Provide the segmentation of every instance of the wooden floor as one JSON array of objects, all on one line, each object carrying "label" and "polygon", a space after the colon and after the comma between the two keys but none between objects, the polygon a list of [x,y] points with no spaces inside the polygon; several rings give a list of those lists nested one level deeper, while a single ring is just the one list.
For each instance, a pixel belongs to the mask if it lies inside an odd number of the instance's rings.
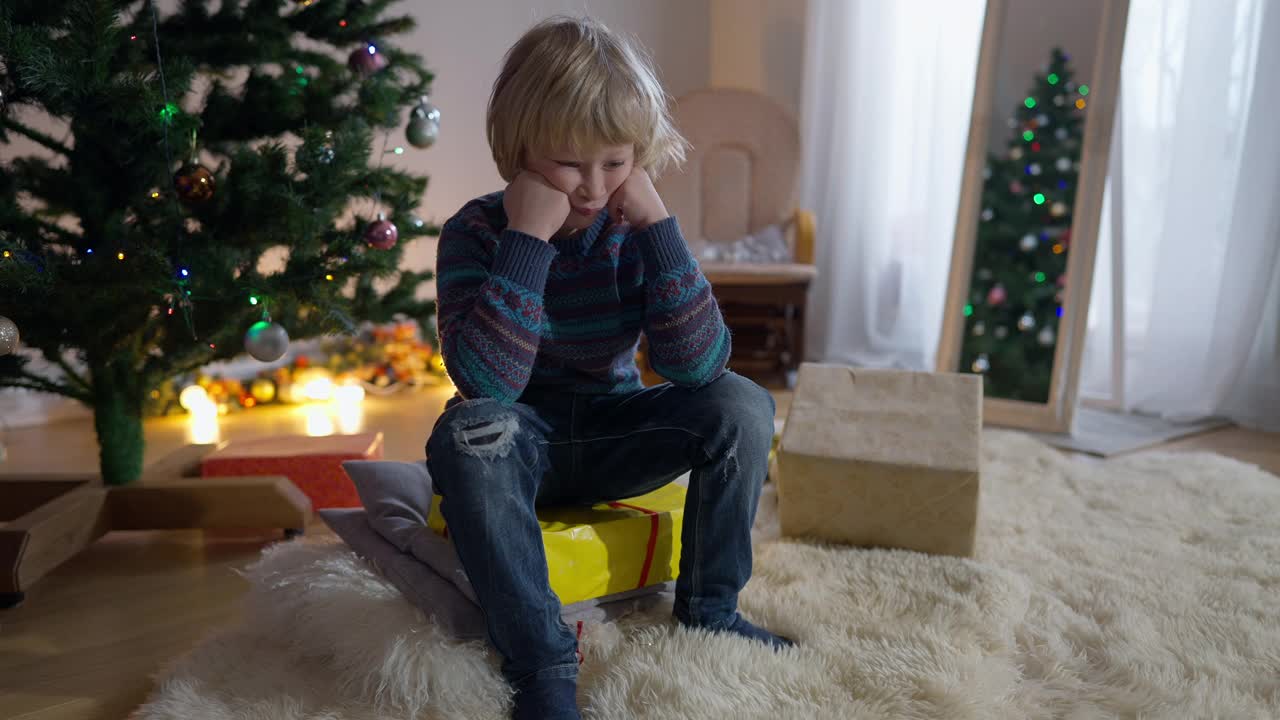
[{"label": "wooden floor", "polygon": [[[212,629],[235,618],[245,583],[233,570],[252,562],[267,543],[278,540],[278,533],[203,533],[196,531],[111,533],[33,587],[24,606],[0,613],[0,718],[30,720],[106,720],[126,717],[150,692],[155,674]],[[359,413],[342,415],[327,407],[266,409],[222,418],[217,427],[193,427],[186,417],[161,418],[146,423],[149,462],[191,441],[231,440],[277,434],[384,431],[387,459],[420,459],[426,438],[450,391],[442,388],[385,398],[369,398]],[[2,437],[10,456],[0,467],[0,474],[92,471],[98,463],[90,422],[76,420],[39,428],[11,430]],[[1214,451],[1259,465],[1280,476],[1280,436],[1228,428],[1175,442],[1157,449]],[[791,398],[779,392],[779,414],[784,414]],[[309,532],[324,532],[317,524]]]}]

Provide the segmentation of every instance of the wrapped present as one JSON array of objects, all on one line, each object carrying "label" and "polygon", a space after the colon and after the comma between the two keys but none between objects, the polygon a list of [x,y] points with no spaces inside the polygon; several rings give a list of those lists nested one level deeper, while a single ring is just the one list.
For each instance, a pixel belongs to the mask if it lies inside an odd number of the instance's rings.
[{"label": "wrapped present", "polygon": [[865,546],[900,548],[945,555],[968,556],[973,554],[978,520],[982,413],[982,379],[975,375],[856,369],[843,366],[807,363],[801,366],[794,397],[778,451],[778,510],[781,533]]},{"label": "wrapped present", "polygon": [[[648,494],[618,502],[601,503],[590,507],[540,509],[538,515],[548,564],[550,587],[565,605],[665,583],[677,577],[680,557],[680,540],[686,488],[673,483]],[[437,533],[448,538],[448,529],[439,510],[441,499],[437,494],[433,499],[427,525]]]},{"label": "wrapped present", "polygon": [[319,437],[301,436],[282,436],[233,441],[208,454],[201,463],[201,476],[206,477],[276,475],[286,476],[310,498],[314,508],[357,507],[361,504],[355,488],[340,464],[347,460],[381,459],[383,452],[382,432]]}]

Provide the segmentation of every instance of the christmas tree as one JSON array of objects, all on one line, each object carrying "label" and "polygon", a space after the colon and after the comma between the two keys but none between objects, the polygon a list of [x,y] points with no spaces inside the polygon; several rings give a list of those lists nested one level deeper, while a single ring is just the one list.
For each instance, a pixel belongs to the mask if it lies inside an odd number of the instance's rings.
[{"label": "christmas tree", "polygon": [[[7,144],[0,170],[0,322],[57,370],[37,371],[22,353],[0,354],[0,385],[62,394],[91,406],[101,451],[101,473],[109,485],[136,480],[142,468],[144,397],[167,378],[247,350],[261,361],[283,356],[289,340],[354,329],[356,321],[384,321],[399,313],[424,321],[434,313],[433,302],[417,300],[416,290],[431,274],[400,269],[405,242],[438,231],[411,214],[425,191],[427,179],[383,165],[389,141],[409,116],[406,138],[418,148],[432,144],[439,115],[425,98],[432,79],[421,58],[386,42],[415,25],[409,17],[385,17],[392,0],[184,0],[176,14],[162,16],[150,0],[4,0],[0,15],[0,144]],[[12,145],[20,137],[37,148],[16,158]]]},{"label": "christmas tree", "polygon": [[986,396],[1040,403],[1048,402],[1065,283],[1072,212],[1077,186],[1083,119],[1090,87],[1073,82],[1068,55],[1055,47],[1047,69],[1036,75],[1032,88],[1009,119],[1010,136],[1003,153],[989,153],[984,179],[981,213],[977,232],[960,365],[961,370],[982,374]]}]

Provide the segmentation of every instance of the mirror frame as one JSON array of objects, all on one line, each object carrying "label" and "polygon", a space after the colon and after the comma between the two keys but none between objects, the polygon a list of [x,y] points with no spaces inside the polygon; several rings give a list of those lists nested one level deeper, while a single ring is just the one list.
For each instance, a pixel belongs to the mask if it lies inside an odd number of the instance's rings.
[{"label": "mirror frame", "polygon": [[[1096,91],[1090,95],[1090,113],[1085,123],[1076,196],[1073,209],[1063,316],[1059,326],[1048,402],[1044,404],[984,396],[984,416],[986,423],[1049,432],[1069,432],[1076,404],[1103,197],[1108,172],[1110,148],[1119,93],[1120,71],[1129,0],[1103,0],[1093,76],[1088,83]],[[1011,0],[987,0],[951,261],[936,367],[939,372],[957,372],[964,331],[963,310],[970,288],[987,153],[987,139],[991,122],[1004,19]],[[1096,92],[1097,88],[1109,88],[1107,93]]]}]

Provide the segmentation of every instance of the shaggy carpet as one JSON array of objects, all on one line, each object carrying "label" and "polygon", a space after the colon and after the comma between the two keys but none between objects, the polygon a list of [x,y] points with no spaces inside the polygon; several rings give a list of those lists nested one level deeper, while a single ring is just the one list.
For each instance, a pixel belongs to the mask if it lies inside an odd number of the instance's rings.
[{"label": "shaggy carpet", "polygon": [[[898,551],[849,549],[776,538],[775,498],[767,487],[758,523],[755,574],[741,599],[744,615],[798,641],[800,646],[777,655],[760,645],[686,630],[669,623],[670,601],[616,623],[587,626],[579,699],[588,718],[843,718],[1280,718],[1280,479],[1251,466],[1208,454],[1157,454],[1101,461],[1069,458],[1026,436],[1000,432],[985,435],[982,520],[977,560],[959,560]],[[365,563],[333,540],[274,545],[246,573],[251,582],[242,623],[214,635],[166,670],[141,719],[382,720],[413,718],[504,718],[510,701],[492,654],[480,643],[459,644],[443,636]]]}]

